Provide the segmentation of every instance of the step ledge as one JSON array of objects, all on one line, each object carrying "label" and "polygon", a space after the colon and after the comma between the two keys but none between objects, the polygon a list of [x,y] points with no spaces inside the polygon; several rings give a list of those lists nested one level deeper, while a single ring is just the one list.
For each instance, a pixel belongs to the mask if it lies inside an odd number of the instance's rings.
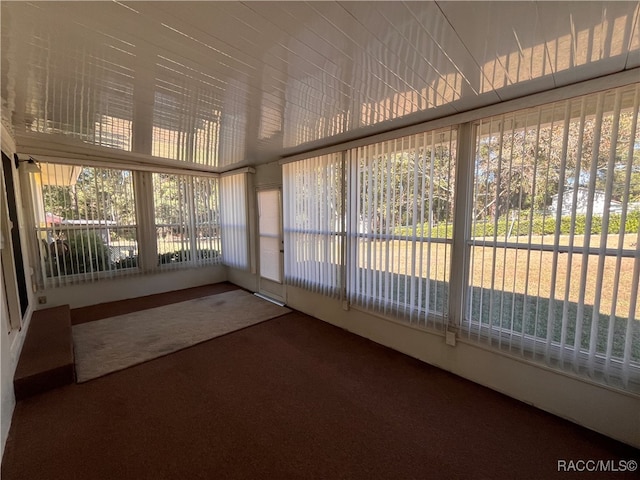
[{"label": "step ledge", "polygon": [[14,392],[17,401],[33,395],[75,382],[75,372],[70,310],[69,304],[37,311],[33,313],[14,376]]}]

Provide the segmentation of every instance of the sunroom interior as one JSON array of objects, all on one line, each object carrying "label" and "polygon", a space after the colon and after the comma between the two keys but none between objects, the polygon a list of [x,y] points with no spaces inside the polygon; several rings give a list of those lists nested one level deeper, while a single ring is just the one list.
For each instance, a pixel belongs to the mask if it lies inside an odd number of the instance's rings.
[{"label": "sunroom interior", "polygon": [[630,445],[640,448],[640,125],[640,3],[633,2],[2,2],[2,181],[2,446],[4,450],[14,408],[13,376],[33,311],[60,305],[80,307],[226,281]]}]

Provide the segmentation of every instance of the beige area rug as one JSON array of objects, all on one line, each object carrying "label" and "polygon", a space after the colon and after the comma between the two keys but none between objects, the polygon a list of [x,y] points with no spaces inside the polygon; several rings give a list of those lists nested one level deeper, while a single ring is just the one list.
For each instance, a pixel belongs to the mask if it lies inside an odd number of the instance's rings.
[{"label": "beige area rug", "polygon": [[261,299],[242,290],[236,290],[223,293],[73,326],[73,338],[75,354],[77,381],[81,383],[185,348],[196,344],[290,312],[290,310]]}]

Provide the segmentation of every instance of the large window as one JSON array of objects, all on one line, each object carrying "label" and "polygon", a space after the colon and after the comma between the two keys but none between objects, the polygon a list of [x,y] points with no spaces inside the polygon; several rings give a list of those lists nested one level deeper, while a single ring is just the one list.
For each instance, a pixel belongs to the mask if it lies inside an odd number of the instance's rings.
[{"label": "large window", "polygon": [[[392,318],[401,318],[415,325],[456,330],[463,340],[478,343],[629,390],[640,392],[640,129],[638,122],[640,85],[633,85],[478,120],[459,129],[449,128],[390,140],[284,165],[285,274],[287,283],[331,295],[344,292],[348,304]],[[459,140],[463,153],[455,151]]]},{"label": "large window", "polygon": [[285,279],[288,283],[332,296],[339,296],[344,284],[343,278],[345,225],[344,200],[344,163],[342,154],[333,154],[308,159],[284,165],[283,170],[285,265]]},{"label": "large window", "polygon": [[376,311],[398,315],[413,323],[435,326],[442,325],[447,312],[449,267],[452,237],[456,132],[450,128],[371,145],[352,150],[349,182],[352,217],[349,226],[349,245],[348,286],[349,298],[352,303]]},{"label": "large window", "polygon": [[[218,264],[220,260],[220,241],[218,179],[210,176],[181,175],[165,173],[146,173],[119,169],[45,163],[40,163],[40,173],[31,174],[31,184],[36,242],[40,258],[40,283],[42,287],[52,287],[162,269]],[[149,198],[144,200],[136,196],[141,190],[133,186],[147,178],[152,180]]]},{"label": "large window", "polygon": [[637,300],[640,263],[640,134],[637,123],[639,95],[638,86],[633,86],[482,120],[477,126],[472,218],[468,246],[470,250],[470,279],[465,329],[467,336],[555,364],[562,364],[595,377],[605,373],[610,382],[640,381],[640,304]]},{"label": "large window", "polygon": [[138,248],[135,204],[133,190],[133,176],[131,171],[112,169],[42,163],[41,172],[32,175],[34,209],[37,243],[40,255],[41,280],[44,285],[52,286],[98,279],[126,269],[137,268],[135,260]]},{"label": "large window", "polygon": [[284,188],[285,274],[287,283],[337,297],[343,292],[351,304],[376,312],[398,315],[409,321],[432,326],[441,326],[447,313],[449,264],[452,239],[456,132],[452,129],[444,129],[362,147],[343,153],[321,156],[287,164],[283,166]]},{"label": "large window", "polygon": [[218,201],[218,178],[201,177],[188,175],[153,173],[153,198],[158,258],[159,266],[167,268],[189,265],[202,265],[219,263],[220,251],[219,210]]}]

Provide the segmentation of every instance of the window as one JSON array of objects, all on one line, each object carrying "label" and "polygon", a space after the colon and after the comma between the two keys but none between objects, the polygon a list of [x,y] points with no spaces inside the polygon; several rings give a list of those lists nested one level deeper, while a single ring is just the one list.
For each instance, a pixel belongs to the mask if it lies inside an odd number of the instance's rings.
[{"label": "window", "polygon": [[640,304],[637,300],[640,268],[640,149],[638,123],[639,87],[636,85],[482,120],[477,126],[474,189],[468,247],[470,251],[470,279],[465,329],[467,337],[481,341],[595,377],[605,376],[611,383],[627,385],[640,380]]},{"label": "window", "polygon": [[224,264],[239,269],[249,269],[249,262],[247,236],[247,184],[246,173],[221,176],[221,205],[222,251]]},{"label": "window", "polygon": [[161,173],[153,173],[153,196],[158,259],[159,265],[163,268],[171,268],[212,264],[219,263],[220,247],[219,215],[217,178]]},{"label": "window", "polygon": [[35,231],[40,258],[41,280],[44,286],[55,286],[93,280],[138,267],[136,260],[138,251],[136,217],[132,171],[124,170],[41,163],[41,173],[32,174]]},{"label": "window", "polygon": [[345,226],[343,189],[344,177],[343,155],[341,153],[312,158],[283,165],[283,188],[285,260],[285,279],[287,283],[331,296],[339,296],[344,284],[343,275]]},{"label": "window", "polygon": [[452,238],[456,132],[452,129],[443,129],[353,149],[344,153],[350,157],[347,165],[343,160],[343,153],[321,156],[283,165],[284,187],[285,274],[287,283],[329,295],[338,296],[343,292],[351,303],[371,311],[398,315],[407,320],[433,326],[440,325],[447,312],[448,286],[448,270]]},{"label": "window", "polygon": [[[41,163],[41,172],[31,175],[35,232],[40,259],[41,287],[52,287],[97,280],[109,277],[141,273],[141,256],[150,255],[149,264],[144,266],[144,271],[216,264],[220,262],[220,243],[218,178],[164,173],[148,173],[117,169],[45,163]],[[141,202],[134,194],[134,183],[141,179],[140,173],[151,176],[152,184],[148,201]],[[138,214],[148,223],[137,226]]]},{"label": "window", "polygon": [[392,313],[410,321],[432,326],[440,326],[447,313],[449,267],[452,238],[456,131],[450,128],[379,143],[351,150],[349,182],[352,218],[349,224],[349,245],[348,284],[349,300],[355,304],[381,313]]},{"label": "window", "polygon": [[[633,85],[478,120],[472,129],[459,130],[465,146],[468,140],[475,143],[474,153],[456,160],[457,128],[440,129],[284,165],[285,276],[288,284],[347,299],[350,304],[389,317],[401,318],[415,325],[458,328],[463,338],[630,390],[640,391],[640,85]],[[461,249],[453,253],[455,179],[471,186],[468,206],[466,189],[458,191],[464,205],[458,205],[455,221],[460,230]],[[459,320],[457,302],[451,303],[448,294],[453,286],[456,297],[464,300],[464,312]],[[451,263],[461,264],[452,279]],[[456,306],[451,319],[448,304]],[[466,167],[456,172],[456,164]]]}]

